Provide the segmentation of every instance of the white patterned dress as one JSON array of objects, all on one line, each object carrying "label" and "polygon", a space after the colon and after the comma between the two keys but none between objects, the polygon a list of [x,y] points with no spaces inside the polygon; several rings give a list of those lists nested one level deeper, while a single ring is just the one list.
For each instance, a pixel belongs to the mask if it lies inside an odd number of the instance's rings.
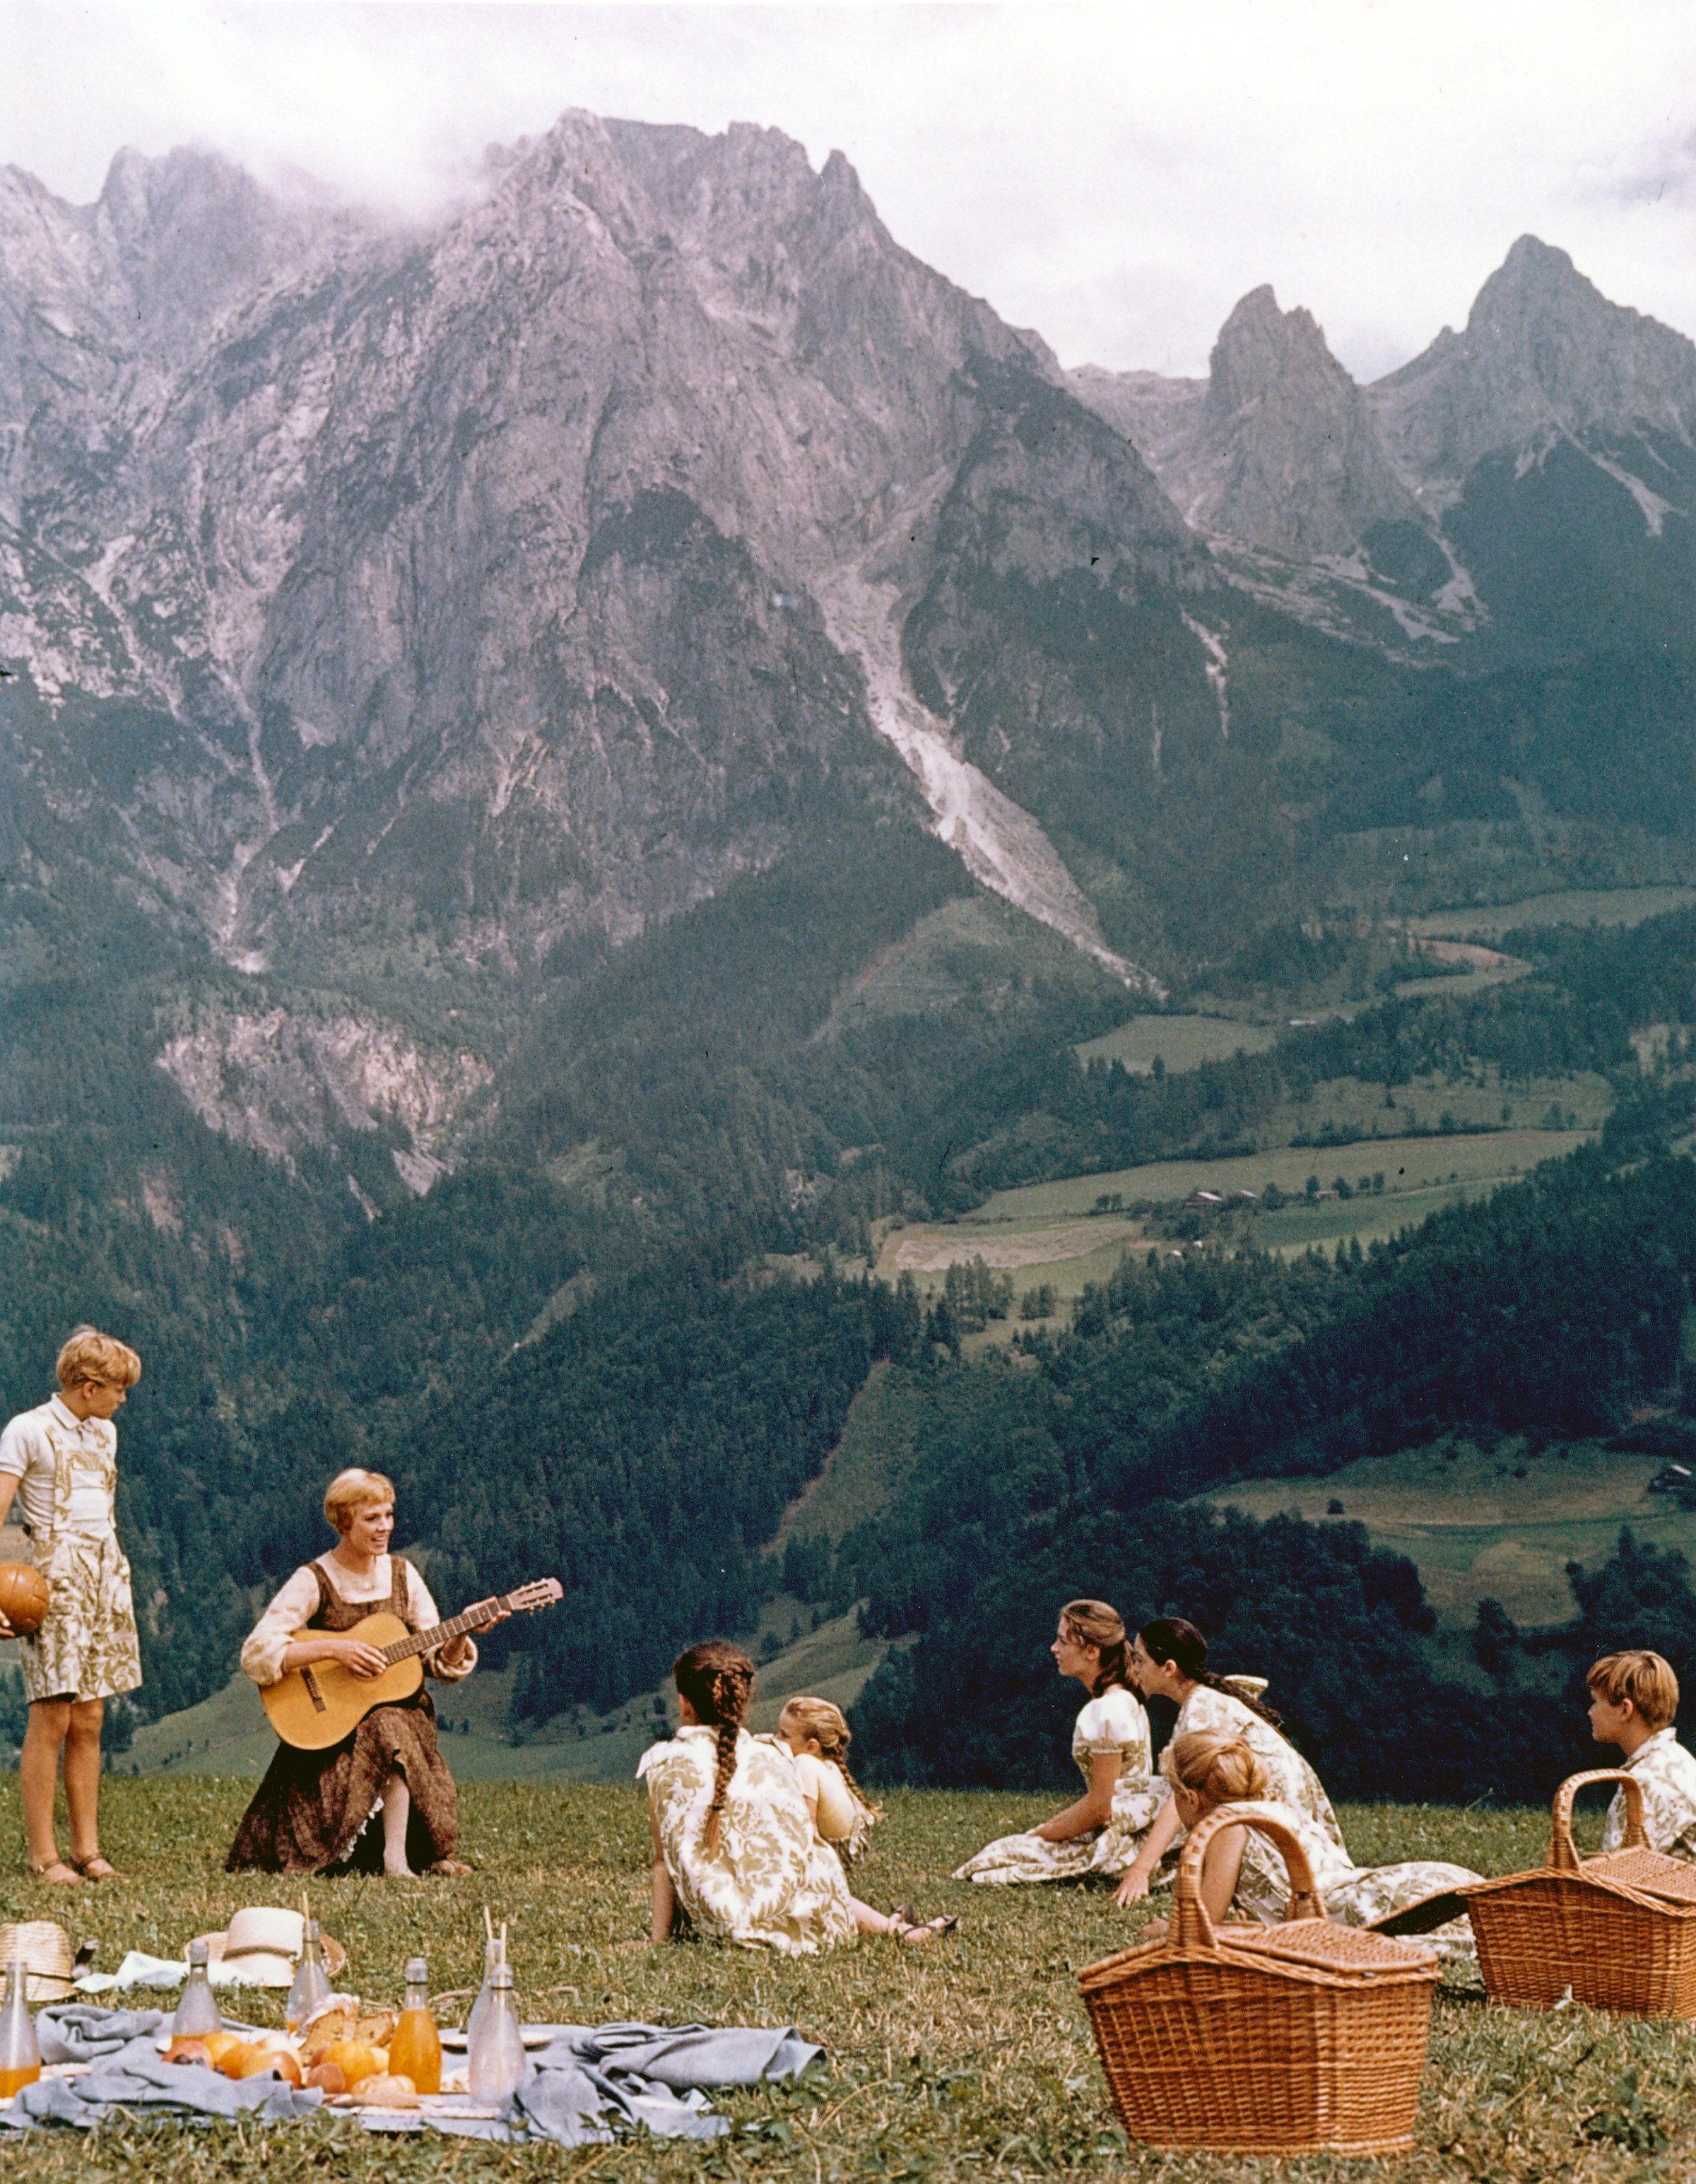
[{"label": "white patterned dress", "polygon": [[[1696,1756],[1678,1743],[1675,1730],[1669,1726],[1653,1734],[1622,1765],[1638,1783],[1643,1795],[1645,1829],[1650,1847],[1660,1853],[1696,1863]],[[1605,1817],[1603,1850],[1615,1850],[1623,1845],[1626,1820],[1626,1792],[1622,1787],[1616,1791]]]},{"label": "white patterned dress", "polygon": [[677,1898],[700,1936],[789,1956],[809,1955],[856,1939],[857,1930],[843,1868],[836,1856],[817,1836],[791,1757],[744,1731],[739,1732],[735,1765],[721,1812],[718,1846],[710,1853],[701,1841],[717,1764],[717,1732],[709,1726],[688,1725],[642,1754],[636,1774],[646,1782],[650,1808]]},{"label": "white patterned dress", "polygon": [[1268,1773],[1268,1799],[1297,1808],[1331,1841],[1346,1861],[1347,1849],[1340,1825],[1322,1783],[1312,1766],[1274,1726],[1230,1690],[1198,1683],[1182,1704],[1174,1729],[1173,1739],[1192,1731],[1213,1731],[1239,1737],[1248,1744]]},{"label": "white patterned dress", "polygon": [[111,1422],[92,1418],[80,1422],[58,1396],[10,1421],[0,1439],[0,1472],[19,1478],[16,1506],[30,1536],[30,1559],[47,1578],[51,1602],[38,1632],[19,1640],[20,1670],[29,1702],[68,1697],[86,1701],[122,1695],[141,1685],[142,1674],[129,1565],[115,1535],[116,1435]]},{"label": "white patterned dress", "polygon": [[[1330,1917],[1343,1925],[1366,1926],[1431,1894],[1476,1883],[1483,1877],[1468,1869],[1443,1861],[1416,1860],[1368,1869],[1354,1867],[1342,1847],[1306,1814],[1281,1801],[1239,1802],[1228,1809],[1247,1822],[1249,1829],[1228,1917],[1271,1926],[1283,1920],[1290,1894],[1288,1871],[1281,1846],[1252,1829],[1256,1815],[1282,1823],[1300,1841]],[[1422,1936],[1444,1954],[1471,1948],[1470,1922],[1464,1915]]]},{"label": "white patterned dress", "polygon": [[1088,1786],[1097,1755],[1115,1754],[1121,1763],[1110,1817],[1106,1825],[1057,1842],[1027,1831],[994,1841],[959,1868],[953,1877],[984,1885],[1002,1886],[1080,1879],[1091,1874],[1116,1877],[1128,1868],[1163,1799],[1163,1789],[1152,1772],[1152,1750],[1146,1713],[1135,1693],[1114,1685],[1082,1708],[1074,1725],[1071,1753]]}]

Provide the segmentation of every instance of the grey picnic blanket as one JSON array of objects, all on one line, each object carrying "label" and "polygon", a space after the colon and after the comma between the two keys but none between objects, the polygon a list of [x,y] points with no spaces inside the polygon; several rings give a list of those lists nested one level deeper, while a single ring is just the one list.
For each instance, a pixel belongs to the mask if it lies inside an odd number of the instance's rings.
[{"label": "grey picnic blanket", "polygon": [[[425,2114],[424,2121],[444,2133],[483,2138],[548,2140],[570,2147],[611,2142],[617,2129],[643,2126],[657,2137],[711,2137],[730,2130],[728,2120],[711,2113],[707,2090],[798,2076],[824,2052],[793,2029],[612,2024],[597,2027],[545,2026],[549,2044],[531,2053],[522,2080],[497,2118]],[[163,2013],[116,2011],[82,2003],[44,2007],[36,2020],[44,2063],[86,2062],[81,2077],[46,2079],[24,2088],[0,2114],[0,2126],[17,2130],[47,2122],[89,2128],[118,2112],[185,2122],[247,2115],[278,2123],[309,2117],[321,2107],[322,2094],[266,2077],[233,2081],[202,2065],[167,2064],[157,2048]]]}]

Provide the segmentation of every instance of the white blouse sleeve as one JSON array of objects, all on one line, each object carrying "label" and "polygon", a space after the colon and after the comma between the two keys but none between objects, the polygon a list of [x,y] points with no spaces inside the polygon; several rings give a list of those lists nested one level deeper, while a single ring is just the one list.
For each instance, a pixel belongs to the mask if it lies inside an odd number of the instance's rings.
[{"label": "white blouse sleeve", "polygon": [[1130,1696],[1116,1687],[1090,1701],[1079,1714],[1074,1736],[1074,1747],[1092,1753],[1122,1753],[1125,1747],[1138,1741],[1138,1726],[1130,1707],[1124,1702]]},{"label": "white blouse sleeve", "polygon": [[[418,1630],[428,1630],[442,1619],[430,1591],[418,1570],[409,1562],[409,1603],[413,1623]],[[477,1650],[474,1640],[466,1638],[466,1656],[457,1665],[449,1666],[442,1662],[437,1651],[425,1657],[427,1671],[434,1678],[447,1684],[460,1680],[471,1674],[477,1663]]]},{"label": "white blouse sleeve", "polygon": [[295,1635],[318,1607],[319,1596],[317,1580],[311,1565],[297,1569],[274,1597],[243,1645],[239,1665],[254,1684],[263,1688],[276,1684],[283,1674],[282,1656]]}]

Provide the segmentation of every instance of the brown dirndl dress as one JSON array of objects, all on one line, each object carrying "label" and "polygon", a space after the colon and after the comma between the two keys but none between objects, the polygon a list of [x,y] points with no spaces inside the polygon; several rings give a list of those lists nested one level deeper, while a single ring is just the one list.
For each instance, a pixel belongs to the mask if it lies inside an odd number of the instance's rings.
[{"label": "brown dirndl dress", "polygon": [[[458,1838],[457,1794],[454,1779],[438,1750],[433,1705],[427,1688],[411,1699],[374,1708],[351,1736],[327,1750],[310,1752],[281,1743],[243,1819],[226,1862],[227,1870],[318,1873],[380,1871],[382,1863],[382,1825],[368,1826],[392,1771],[404,1773],[411,1795],[406,1859],[416,1872],[453,1854]],[[313,1563],[321,1598],[306,1629],[344,1633],[374,1611],[371,1602],[349,1603],[339,1595],[319,1563]],[[407,1563],[393,1554],[390,1611],[411,1628]]]}]

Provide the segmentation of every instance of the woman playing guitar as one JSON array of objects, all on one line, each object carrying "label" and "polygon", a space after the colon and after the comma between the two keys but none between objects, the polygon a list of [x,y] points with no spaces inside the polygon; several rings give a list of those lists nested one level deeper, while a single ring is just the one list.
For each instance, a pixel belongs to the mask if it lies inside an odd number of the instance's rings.
[{"label": "woman playing guitar", "polygon": [[[471,1869],[454,1858],[458,1836],[457,1789],[438,1748],[432,1702],[423,1688],[405,1701],[375,1706],[350,1734],[326,1750],[303,1750],[282,1742],[239,1827],[226,1868],[309,1873],[346,1869],[406,1878],[419,1868],[438,1875],[464,1875]],[[262,1689],[315,1663],[338,1663],[360,1678],[375,1678],[389,1664],[377,1647],[345,1635],[376,1609],[387,1607],[412,1631],[430,1630],[438,1620],[434,1602],[418,1571],[388,1550],[394,1521],[394,1485],[381,1474],[354,1468],[340,1474],[326,1491],[324,1513],[339,1536],[336,1546],[293,1574],[264,1613],[242,1649],[241,1667]],[[460,1635],[425,1656],[425,1668],[441,1682],[457,1681],[471,1673],[477,1660],[475,1643]],[[484,1622],[502,1619],[507,1609],[490,1601]],[[366,1825],[381,1810],[381,1832]]]}]

